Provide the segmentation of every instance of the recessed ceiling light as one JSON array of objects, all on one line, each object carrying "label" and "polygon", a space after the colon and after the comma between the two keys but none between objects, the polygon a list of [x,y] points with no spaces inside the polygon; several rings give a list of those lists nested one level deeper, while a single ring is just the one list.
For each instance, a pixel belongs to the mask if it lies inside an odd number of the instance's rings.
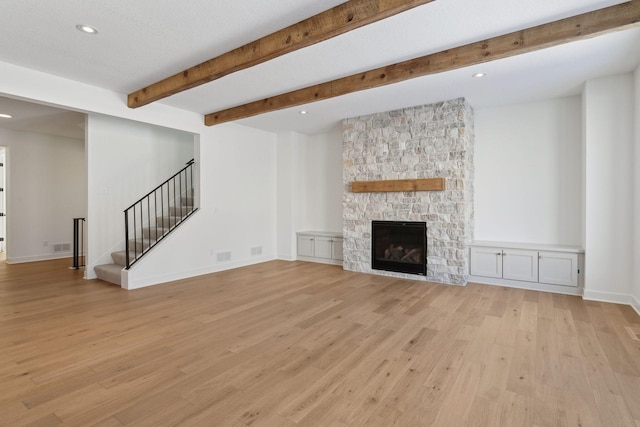
[{"label": "recessed ceiling light", "polygon": [[300,113],[299,114],[303,115],[307,114],[307,111],[306,110],[302,110],[298,112]]},{"label": "recessed ceiling light", "polygon": [[12,118],[12,116],[8,114],[0,113],[0,118]]},{"label": "recessed ceiling light", "polygon": [[82,24],[78,24],[75,28],[82,32],[89,34],[97,34],[98,32],[98,30],[94,27],[87,25]]},{"label": "recessed ceiling light", "polygon": [[480,72],[476,73],[471,76],[474,78],[481,78],[486,76],[486,73]]}]

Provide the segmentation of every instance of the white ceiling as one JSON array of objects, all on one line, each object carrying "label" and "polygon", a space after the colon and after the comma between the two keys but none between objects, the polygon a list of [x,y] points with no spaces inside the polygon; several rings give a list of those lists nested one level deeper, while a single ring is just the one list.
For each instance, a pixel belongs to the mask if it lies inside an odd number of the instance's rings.
[{"label": "white ceiling", "polygon": [[81,113],[64,110],[57,108],[8,98],[0,97],[0,113],[11,113],[12,119],[6,119],[0,118],[0,127],[18,131],[25,131],[41,133],[59,136],[73,139],[84,140],[85,136],[85,115]]},{"label": "white ceiling", "polygon": [[[0,18],[0,60],[120,92],[128,93],[339,4],[342,0],[192,0],[185,2],[170,0],[113,0],[100,2],[81,0],[3,0]],[[160,101],[168,105],[203,114],[460,45],[619,3],[621,0],[437,0],[395,16]],[[421,78],[242,120],[242,124],[272,131],[293,130],[309,134],[325,131],[337,125],[343,118],[434,102],[463,96],[476,108],[579,94],[586,79],[632,71],[640,64],[640,29],[634,29],[548,49],[479,66]],[[101,33],[94,36],[82,34],[74,28],[79,23],[96,26]],[[488,73],[484,79],[471,79],[476,70]],[[303,116],[297,113],[303,108],[310,113]]]}]

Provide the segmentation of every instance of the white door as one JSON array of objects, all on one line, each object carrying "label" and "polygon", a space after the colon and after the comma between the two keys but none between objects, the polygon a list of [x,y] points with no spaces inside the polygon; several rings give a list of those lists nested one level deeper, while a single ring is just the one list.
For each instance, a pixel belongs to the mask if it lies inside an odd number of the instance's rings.
[{"label": "white door", "polygon": [[0,147],[0,188],[3,188],[0,192],[0,252],[3,253],[6,251],[6,191],[6,179],[5,175],[6,165],[6,147]]}]

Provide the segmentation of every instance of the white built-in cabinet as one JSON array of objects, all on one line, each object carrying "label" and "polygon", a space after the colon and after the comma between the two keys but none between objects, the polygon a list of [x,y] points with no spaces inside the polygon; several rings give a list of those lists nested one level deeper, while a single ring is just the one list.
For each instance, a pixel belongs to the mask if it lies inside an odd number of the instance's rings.
[{"label": "white built-in cabinet", "polygon": [[297,259],[307,261],[335,264],[342,264],[343,256],[343,239],[342,234],[335,232],[309,231],[297,232]]},{"label": "white built-in cabinet", "polygon": [[584,256],[584,251],[577,247],[554,245],[540,245],[492,242],[475,242],[470,245],[470,281],[514,286],[519,287],[573,293],[579,293],[582,283]]}]

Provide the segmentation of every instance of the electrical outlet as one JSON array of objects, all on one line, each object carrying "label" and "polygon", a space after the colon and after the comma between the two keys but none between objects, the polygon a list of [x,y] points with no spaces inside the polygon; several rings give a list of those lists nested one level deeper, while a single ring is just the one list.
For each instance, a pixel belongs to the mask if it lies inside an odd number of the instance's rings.
[{"label": "electrical outlet", "polygon": [[50,246],[49,245],[49,242],[46,240],[43,241],[43,246],[46,247]]}]

